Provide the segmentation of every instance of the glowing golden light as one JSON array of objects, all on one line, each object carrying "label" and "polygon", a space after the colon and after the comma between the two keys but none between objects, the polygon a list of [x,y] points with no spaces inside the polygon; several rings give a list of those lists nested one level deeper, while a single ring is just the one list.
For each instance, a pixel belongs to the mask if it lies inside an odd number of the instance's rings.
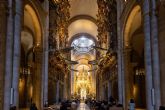
[{"label": "glowing golden light", "polygon": [[137,88],[135,84],[133,87],[133,95],[136,96],[137,92]]},{"label": "glowing golden light", "polygon": [[92,85],[92,79],[90,74],[87,70],[83,68],[83,69],[79,71],[75,77],[77,78],[75,78],[75,82],[74,89],[75,87],[74,91],[75,89],[74,93],[79,95],[82,100],[83,98],[86,99],[87,95],[94,94],[94,91]]}]

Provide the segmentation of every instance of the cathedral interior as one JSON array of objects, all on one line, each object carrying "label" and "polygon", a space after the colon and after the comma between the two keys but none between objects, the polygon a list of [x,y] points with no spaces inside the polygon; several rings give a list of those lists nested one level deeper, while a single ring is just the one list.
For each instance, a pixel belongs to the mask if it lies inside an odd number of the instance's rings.
[{"label": "cathedral interior", "polygon": [[[113,98],[113,106],[120,105],[121,110],[165,110],[165,24],[165,0],[0,0],[0,86],[0,110],[29,110],[33,102],[39,110],[49,110],[53,106],[58,106],[64,103],[70,103],[75,100],[80,102],[78,110],[120,110],[118,109],[111,109],[111,103]],[[92,101],[107,105],[109,109],[103,109],[95,107],[92,109],[87,102]],[[131,103],[134,103],[134,109],[131,109]],[[80,107],[85,106],[89,107],[83,109]],[[60,110],[70,110],[69,107],[65,109]],[[17,107],[15,109],[10,108]]]}]

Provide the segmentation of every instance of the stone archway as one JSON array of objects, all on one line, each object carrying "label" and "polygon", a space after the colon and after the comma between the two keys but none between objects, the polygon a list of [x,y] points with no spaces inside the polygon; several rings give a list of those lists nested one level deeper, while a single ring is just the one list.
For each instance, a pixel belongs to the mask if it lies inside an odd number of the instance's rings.
[{"label": "stone archway", "polygon": [[[23,26],[25,27],[22,29],[21,36],[21,44],[25,51],[25,64],[21,65],[20,66],[20,67],[23,71],[20,73],[19,89],[23,88],[25,91],[24,98],[25,96],[24,104],[19,103],[21,104],[19,106],[22,108],[26,108],[30,106],[31,103],[36,103],[38,109],[39,108],[40,110],[41,104],[41,100],[42,80],[42,43],[42,28],[38,14],[31,4],[28,3],[24,5]],[[21,84],[23,80],[25,83],[24,87],[22,87],[20,86]],[[18,94],[22,94],[20,90]],[[21,101],[22,102],[21,98],[19,101]],[[38,80],[35,79],[40,79]]]},{"label": "stone archway", "polygon": [[[24,10],[24,24],[30,27],[35,35],[35,44],[39,46],[42,42],[42,37],[41,39],[42,35],[42,31],[41,28],[40,21],[36,12],[33,8],[31,8],[33,7],[28,4],[26,4]],[[26,24],[28,23],[34,23],[32,24]],[[27,12],[29,15],[26,15]],[[30,18],[29,20],[27,19]],[[33,26],[30,26],[31,25]]]},{"label": "stone archway", "polygon": [[[143,94],[144,96],[142,97],[146,97],[145,94],[145,78],[144,57],[144,35],[142,22],[141,9],[139,5],[135,5],[137,6],[134,6],[129,15],[127,19],[123,34],[124,34],[124,69],[125,87],[125,101],[127,104],[132,97],[135,101],[137,109],[138,108],[144,108],[146,107],[146,103],[145,98],[141,98]],[[143,89],[144,91],[142,91]]]}]

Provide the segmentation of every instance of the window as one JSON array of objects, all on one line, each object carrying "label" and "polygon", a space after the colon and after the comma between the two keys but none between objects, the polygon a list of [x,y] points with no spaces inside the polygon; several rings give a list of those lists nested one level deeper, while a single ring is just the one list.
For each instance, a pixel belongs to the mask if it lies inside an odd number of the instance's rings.
[{"label": "window", "polygon": [[71,45],[72,46],[76,49],[77,52],[86,53],[84,52],[88,52],[93,48],[91,47],[95,45],[95,44],[93,40],[86,37],[86,36],[82,36],[79,38],[74,40]]}]

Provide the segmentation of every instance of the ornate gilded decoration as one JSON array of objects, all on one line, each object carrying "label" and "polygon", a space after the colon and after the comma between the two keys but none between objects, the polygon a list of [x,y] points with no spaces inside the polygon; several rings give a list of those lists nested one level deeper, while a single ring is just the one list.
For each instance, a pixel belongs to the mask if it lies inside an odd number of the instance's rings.
[{"label": "ornate gilded decoration", "polygon": [[53,37],[50,36],[50,41],[52,45],[57,46],[54,48],[58,48],[58,47],[62,48],[66,47],[68,35],[68,28],[70,15],[69,11],[70,5],[68,0],[50,0],[50,8],[51,6],[50,11],[51,15],[50,17],[51,21],[50,26],[51,26],[50,30],[50,34],[51,32]]},{"label": "ornate gilded decoration", "polygon": [[59,47],[66,47],[68,35],[68,27],[70,15],[69,11],[70,5],[68,0],[54,0],[57,7],[56,9],[57,13],[57,19],[56,17],[57,23],[56,32],[59,37]]},{"label": "ornate gilded decoration", "polygon": [[[114,48],[114,45],[116,45],[117,33],[117,23],[116,25],[117,17],[116,4],[115,0],[97,0],[98,6],[97,22],[98,30],[98,38],[100,46],[104,43],[109,45],[110,47],[108,48]],[[109,42],[107,42],[108,40],[108,36],[109,38]]]},{"label": "ornate gilded decoration", "polygon": [[58,47],[62,48],[66,47],[66,41],[68,37],[68,28],[67,30],[69,18],[70,17],[69,10],[70,5],[68,0],[50,0],[50,18],[49,16],[50,20],[49,27],[50,25],[49,36],[49,49],[54,49],[54,51],[50,52],[49,55],[49,73],[52,74],[56,74],[58,76],[59,73],[62,74],[68,73],[67,64],[65,60],[62,56],[60,51],[57,50],[59,49]]},{"label": "ornate gilded decoration", "polygon": [[102,77],[103,81],[105,81],[111,79],[115,79],[117,76],[116,72],[117,70],[117,65],[116,67],[117,63],[116,59],[117,59],[115,52],[114,54],[114,52],[112,53],[105,54],[107,55],[101,59],[98,64],[98,68],[96,72],[98,74]]},{"label": "ornate gilded decoration", "polygon": [[93,98],[94,94],[94,91],[92,87],[92,77],[90,73],[86,70],[83,68],[83,70],[78,72],[76,76],[75,74],[75,83],[74,87],[75,89],[75,93],[77,96],[77,98],[79,98],[83,99],[84,97],[84,99],[89,98]]},{"label": "ornate gilded decoration", "polygon": [[109,10],[108,9],[107,5],[107,1],[101,0],[97,0],[98,6],[97,22],[98,30],[98,35],[99,45],[104,44],[102,43],[107,43],[107,39],[108,25],[108,16],[107,18]]},{"label": "ornate gilded decoration", "polygon": [[109,22],[108,20],[109,23],[108,30],[110,34],[110,40],[109,45],[111,50],[116,51],[117,49],[117,7],[116,0],[109,0],[107,4],[109,9],[108,18]]},{"label": "ornate gilded decoration", "polygon": [[107,53],[109,54],[105,54],[107,55],[100,60],[98,65],[100,70],[110,69],[112,65],[114,65],[116,62],[116,54],[112,53]]},{"label": "ornate gilded decoration", "polygon": [[63,77],[62,79],[60,78],[59,79],[59,74],[61,74],[60,77],[61,75],[64,76],[65,73],[66,75],[69,71],[67,67],[67,64],[64,59],[61,55],[60,52],[57,51],[53,53],[49,58],[49,72],[50,76],[54,76],[53,77],[63,81]]},{"label": "ornate gilded decoration", "polygon": [[108,51],[106,54],[101,51],[102,52],[98,51],[97,57],[103,57],[99,60],[98,64],[98,68],[96,72],[97,76],[100,76],[96,79],[98,80],[97,85],[98,87],[105,86],[104,84],[109,81],[115,81],[117,78],[117,53],[116,55],[117,47],[117,20],[116,1],[114,0],[97,0],[98,6],[97,24],[98,28],[98,38],[100,47],[105,48],[107,48],[107,47],[104,47],[104,45],[108,45],[108,49]]}]

